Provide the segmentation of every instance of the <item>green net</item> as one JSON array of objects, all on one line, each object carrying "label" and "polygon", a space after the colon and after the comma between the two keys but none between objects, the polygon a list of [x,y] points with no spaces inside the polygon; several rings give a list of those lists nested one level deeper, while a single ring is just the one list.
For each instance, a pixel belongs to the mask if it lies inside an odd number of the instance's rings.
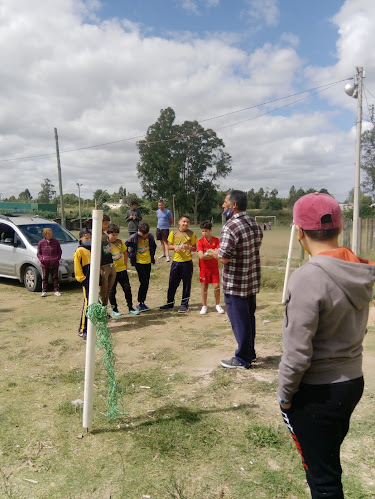
[{"label": "green net", "polygon": [[109,421],[112,421],[120,415],[126,414],[119,407],[119,403],[122,403],[122,399],[123,391],[116,381],[116,373],[115,368],[116,358],[113,349],[113,345],[110,330],[108,326],[107,309],[100,302],[89,305],[86,310],[86,315],[97,328],[96,337],[96,345],[98,350],[103,348],[104,352],[101,359],[103,366],[107,372],[108,382],[107,411],[105,415]]}]

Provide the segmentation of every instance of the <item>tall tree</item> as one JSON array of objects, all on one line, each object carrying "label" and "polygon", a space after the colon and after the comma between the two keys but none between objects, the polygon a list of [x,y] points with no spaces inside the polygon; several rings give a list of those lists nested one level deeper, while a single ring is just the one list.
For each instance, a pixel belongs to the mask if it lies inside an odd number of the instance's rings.
[{"label": "tall tree", "polygon": [[27,189],[24,190],[24,191],[19,194],[18,199],[21,202],[29,202],[32,200],[32,196],[29,190]]},{"label": "tall tree", "polygon": [[175,196],[176,205],[180,211],[192,211],[194,215],[194,221],[197,222],[199,210],[207,198],[211,185],[216,186],[218,179],[226,176],[231,170],[231,156],[224,151],[225,144],[212,129],[205,130],[197,121],[186,121],[181,125],[174,125],[175,115],[173,108],[162,110],[157,122],[149,127],[145,141],[139,143],[140,160],[137,167],[142,187],[146,195],[152,198],[162,197],[170,199]]},{"label": "tall tree", "polygon": [[365,192],[369,193],[374,196],[375,192],[375,124],[373,120],[373,128],[362,133],[361,139],[362,149],[361,167],[365,173],[365,179],[363,185]]},{"label": "tall tree", "polygon": [[43,183],[41,185],[41,190],[38,194],[38,202],[41,203],[50,203],[50,202],[54,197],[56,193],[54,186],[48,178],[45,178]]}]

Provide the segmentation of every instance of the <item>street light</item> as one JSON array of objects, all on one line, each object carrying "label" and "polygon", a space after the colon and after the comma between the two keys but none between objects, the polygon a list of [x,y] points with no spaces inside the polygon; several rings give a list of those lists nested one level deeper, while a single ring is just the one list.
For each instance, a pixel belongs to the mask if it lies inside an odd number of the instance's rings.
[{"label": "street light", "polygon": [[345,92],[350,96],[358,99],[357,112],[356,135],[356,152],[355,175],[354,190],[353,213],[353,227],[352,246],[352,250],[358,257],[361,250],[359,225],[360,217],[360,170],[361,148],[362,111],[362,87],[364,74],[363,67],[356,67],[357,73],[357,83],[349,83],[345,85]]},{"label": "street light", "polygon": [[79,199],[79,217],[80,231],[82,231],[82,223],[81,208],[81,204],[80,187],[84,184],[76,183],[77,187],[78,187]]}]

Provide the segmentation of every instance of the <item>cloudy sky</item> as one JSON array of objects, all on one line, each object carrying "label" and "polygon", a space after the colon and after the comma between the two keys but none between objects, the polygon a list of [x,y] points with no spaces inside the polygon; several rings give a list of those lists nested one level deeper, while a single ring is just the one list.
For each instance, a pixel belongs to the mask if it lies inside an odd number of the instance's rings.
[{"label": "cloudy sky", "polygon": [[177,124],[187,120],[200,120],[203,126],[213,128],[224,141],[233,161],[233,172],[221,182],[221,189],[277,188],[281,196],[287,196],[290,186],[324,188],[343,201],[354,184],[356,101],[344,93],[345,79],[356,77],[356,66],[363,66],[366,72],[363,108],[364,127],[369,127],[369,106],[375,103],[375,0],[235,0],[4,0],[0,2],[0,101],[0,190],[2,198],[17,195],[27,187],[35,198],[45,177],[58,187],[54,131],[58,129],[64,193],[77,192],[77,182],[82,184],[81,195],[89,199],[97,187],[114,193],[122,185],[130,192],[142,193],[135,168],[139,157],[136,142],[157,119],[161,110],[169,106],[175,110]]}]

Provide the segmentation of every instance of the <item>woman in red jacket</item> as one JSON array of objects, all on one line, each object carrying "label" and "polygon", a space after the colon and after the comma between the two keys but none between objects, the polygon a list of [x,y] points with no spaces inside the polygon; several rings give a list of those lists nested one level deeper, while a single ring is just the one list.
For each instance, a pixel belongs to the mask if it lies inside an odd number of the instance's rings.
[{"label": "woman in red jacket", "polygon": [[59,289],[59,282],[58,277],[59,263],[62,253],[61,247],[58,241],[53,238],[52,229],[46,227],[43,231],[44,239],[38,242],[37,251],[37,256],[41,264],[42,270],[42,292],[41,296],[44,297],[47,295],[47,289],[49,275],[51,272],[54,286],[54,292],[55,296],[61,296]]}]

